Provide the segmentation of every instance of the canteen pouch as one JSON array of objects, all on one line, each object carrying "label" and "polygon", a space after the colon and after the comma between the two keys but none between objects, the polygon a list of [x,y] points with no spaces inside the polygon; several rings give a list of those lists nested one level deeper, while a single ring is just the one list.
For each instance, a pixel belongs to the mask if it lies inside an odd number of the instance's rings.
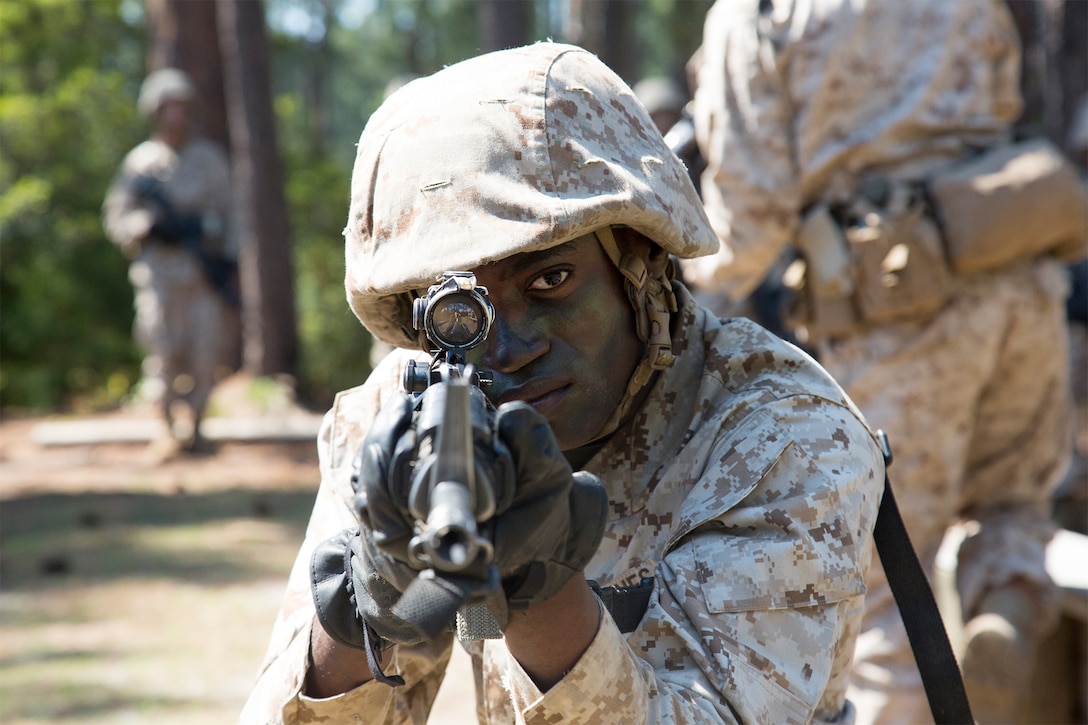
[{"label": "canteen pouch", "polygon": [[958,273],[971,273],[997,268],[1017,259],[1050,253],[1066,261],[1076,261],[1088,254],[1088,195],[1071,163],[1046,139],[1038,138],[994,148],[950,167],[930,180],[929,192],[940,222],[951,267]]},{"label": "canteen pouch", "polygon": [[875,177],[863,185],[855,199],[832,210],[817,204],[805,214],[796,244],[803,257],[787,267],[782,283],[796,295],[789,313],[790,325],[804,325],[810,339],[844,337],[863,327],[926,317],[940,310],[951,296],[953,283],[941,236],[917,186]]},{"label": "canteen pouch", "polygon": [[807,210],[801,221],[795,245],[801,256],[787,267],[782,279],[783,286],[790,291],[789,302],[784,314],[790,327],[803,327],[807,338],[841,337],[858,328],[859,320],[853,297],[855,287],[853,266],[849,247],[839,224],[826,204],[818,203]]},{"label": "canteen pouch", "polygon": [[856,285],[855,300],[862,322],[874,325],[926,317],[938,311],[945,305],[952,293],[952,275],[947,263],[940,233],[919,194],[908,186],[896,185],[892,189],[888,204],[880,209],[862,200],[855,204],[851,220],[845,228],[845,235],[852,251]]}]

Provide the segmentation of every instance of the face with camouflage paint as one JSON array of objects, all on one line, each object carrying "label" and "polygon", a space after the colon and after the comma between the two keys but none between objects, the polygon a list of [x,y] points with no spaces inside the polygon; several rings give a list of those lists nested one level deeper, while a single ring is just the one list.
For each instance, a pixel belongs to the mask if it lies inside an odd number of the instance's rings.
[{"label": "face with camouflage paint", "polygon": [[623,291],[620,275],[592,234],[546,250],[519,254],[475,269],[478,283],[487,288],[497,316],[487,342],[469,355],[471,362],[494,375],[494,383],[484,390],[496,405],[517,400],[528,402],[548,420],[563,451],[568,451],[592,441],[621,401],[630,378],[643,353],[643,346],[635,333],[633,310]]}]

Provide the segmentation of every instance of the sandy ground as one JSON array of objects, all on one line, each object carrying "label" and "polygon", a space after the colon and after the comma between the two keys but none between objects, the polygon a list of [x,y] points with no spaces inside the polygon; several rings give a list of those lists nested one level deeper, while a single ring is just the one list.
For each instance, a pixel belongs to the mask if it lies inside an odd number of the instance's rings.
[{"label": "sandy ground", "polygon": [[[259,666],[318,483],[316,448],[312,437],[295,434],[284,440],[220,441],[212,453],[159,461],[144,443],[101,442],[76,445],[42,445],[42,424],[72,424],[73,419],[0,418],[0,722],[10,725],[137,723],[234,723]],[[474,724],[473,684],[467,655],[457,646],[430,722],[452,725]],[[1088,478],[1088,407],[1079,407],[1079,446],[1071,511],[1084,513],[1084,483]],[[129,409],[80,423],[103,431],[157,425],[147,410]],[[1058,683],[1068,678],[1068,662],[1040,676]],[[296,422],[316,427],[319,415],[292,410]],[[228,408],[241,414],[268,416],[269,410],[248,410],[234,400]],[[1083,624],[1078,630],[1055,633],[1058,639],[1083,639]],[[1063,691],[1058,699],[1085,697]],[[1059,722],[1045,716],[1034,722]]]},{"label": "sandy ground", "polygon": [[[319,479],[314,441],[219,442],[211,453],[159,462],[142,442],[49,446],[39,443],[42,419],[0,419],[0,719],[8,725],[49,723],[234,722],[259,666]],[[467,655],[457,649],[431,721],[456,725],[475,722],[473,687]],[[123,418],[154,426],[146,411],[132,410],[95,418],[98,422]]]}]

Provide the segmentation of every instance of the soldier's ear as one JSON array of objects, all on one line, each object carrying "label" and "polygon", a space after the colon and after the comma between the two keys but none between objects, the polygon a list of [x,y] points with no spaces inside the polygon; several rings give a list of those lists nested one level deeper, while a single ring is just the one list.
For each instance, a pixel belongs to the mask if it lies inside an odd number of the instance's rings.
[{"label": "soldier's ear", "polygon": [[613,233],[621,253],[636,255],[642,259],[650,276],[654,278],[662,276],[668,263],[669,255],[664,249],[645,236],[633,229],[625,227],[613,227]]},{"label": "soldier's ear", "polygon": [[665,249],[652,242],[647,239],[649,246],[647,261],[647,268],[651,277],[659,277],[663,275],[669,262],[669,255]]}]

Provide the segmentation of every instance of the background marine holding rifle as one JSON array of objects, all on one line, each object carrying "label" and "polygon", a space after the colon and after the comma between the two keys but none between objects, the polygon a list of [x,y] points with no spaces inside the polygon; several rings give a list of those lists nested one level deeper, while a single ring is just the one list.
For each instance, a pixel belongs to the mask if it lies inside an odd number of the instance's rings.
[{"label": "background marine holding rifle", "polygon": [[168,426],[168,436],[154,443],[156,454],[166,458],[179,450],[201,447],[199,427],[214,383],[233,362],[231,333],[237,331],[237,241],[230,231],[231,195],[229,162],[223,150],[197,133],[197,94],[191,79],[179,70],[167,68],[151,73],[142,85],[138,102],[140,112],[152,121],[152,135],[126,155],[108,191],[102,210],[106,234],[131,261],[129,276],[135,290],[135,336],[145,351],[142,385],[151,387],[146,396],[157,400]]},{"label": "background marine holding rifle", "polygon": [[[844,690],[861,614],[872,530],[882,490],[883,460],[873,434],[842,390],[805,354],[744,319],[717,320],[672,279],[672,258],[709,254],[719,248],[691,182],[629,87],[592,55],[574,46],[541,43],[470,59],[404,86],[374,112],[359,142],[346,236],[346,286],[350,307],[373,334],[398,347],[362,385],[339,394],[319,436],[322,483],[259,679],[242,714],[242,722],[425,722],[454,644],[453,617],[404,594],[422,585],[487,603],[503,636],[467,641],[477,674],[477,710],[482,723],[726,722],[767,723],[850,722],[854,714]],[[494,504],[479,525],[481,558],[496,576],[449,574],[418,556],[419,512],[413,510],[416,471],[432,453],[423,412],[441,380],[410,396],[402,380],[409,360],[425,367],[442,354],[412,311],[451,270],[468,270],[496,313],[486,340],[456,354],[483,377],[487,425],[470,437],[475,479],[487,481]],[[634,613],[612,605],[626,587],[645,595]]]}]

